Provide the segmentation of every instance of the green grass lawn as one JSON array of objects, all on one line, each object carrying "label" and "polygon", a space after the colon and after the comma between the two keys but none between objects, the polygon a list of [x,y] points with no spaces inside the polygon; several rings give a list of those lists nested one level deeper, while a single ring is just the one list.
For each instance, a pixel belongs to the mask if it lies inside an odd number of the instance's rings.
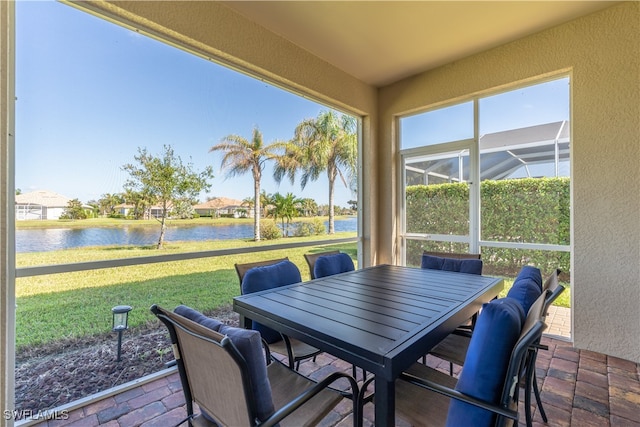
[{"label": "green grass lawn", "polygon": [[[356,242],[329,246],[315,246],[199,259],[29,277],[16,279],[17,320],[16,343],[18,351],[26,346],[40,345],[56,340],[103,334],[110,331],[112,319],[111,308],[117,305],[129,305],[134,308],[129,317],[129,324],[132,328],[156,321],[148,308],[154,303],[171,309],[180,304],[184,304],[205,312],[233,302],[232,298],[240,294],[240,287],[233,264],[287,257],[299,267],[303,280],[309,280],[309,270],[302,254],[333,249],[338,249],[356,257]],[[18,267],[26,266],[73,263],[84,261],[123,258],[185,252],[191,252],[290,242],[355,237],[355,233],[337,233],[332,236],[281,239],[277,241],[263,241],[258,243],[241,240],[224,240],[218,241],[169,243],[162,251],[152,250],[145,247],[117,248],[103,247],[74,249],[41,253],[21,253],[17,255]]]}]

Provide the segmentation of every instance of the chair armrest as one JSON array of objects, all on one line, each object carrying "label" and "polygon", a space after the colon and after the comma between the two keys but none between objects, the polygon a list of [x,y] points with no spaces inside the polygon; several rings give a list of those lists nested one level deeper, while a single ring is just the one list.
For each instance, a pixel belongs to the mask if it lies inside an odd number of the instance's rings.
[{"label": "chair armrest", "polygon": [[422,388],[427,389],[451,398],[459,400],[492,412],[510,419],[517,421],[518,417],[517,411],[514,411],[464,394],[458,391],[429,380],[423,379],[407,373],[402,373],[399,378],[400,379]]},{"label": "chair armrest", "polygon": [[549,349],[548,345],[537,343],[535,343],[530,346],[535,349],[539,349],[543,350],[548,351]]},{"label": "chair armrest", "polygon": [[[357,411],[357,397],[359,394],[359,389],[355,380],[348,374],[341,372],[336,372],[331,374],[307,389],[285,405],[260,424],[261,427],[271,427],[277,424],[285,418],[303,405],[316,395],[328,388],[335,392],[342,394],[345,397],[351,397],[354,401],[354,411]],[[353,393],[349,394],[336,389],[330,388],[329,385],[342,378],[347,378]],[[300,375],[296,371],[290,370],[292,375]],[[275,359],[273,363],[282,363]]]}]

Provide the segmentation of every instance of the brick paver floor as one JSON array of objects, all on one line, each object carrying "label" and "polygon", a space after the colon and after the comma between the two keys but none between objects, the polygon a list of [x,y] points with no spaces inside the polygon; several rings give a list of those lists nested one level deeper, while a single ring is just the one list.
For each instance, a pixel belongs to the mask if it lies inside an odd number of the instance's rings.
[{"label": "brick paver floor", "polygon": [[[549,351],[540,351],[537,360],[537,376],[543,404],[549,419],[549,426],[640,427],[640,365],[632,362],[589,351],[577,350],[564,338],[544,335],[542,343],[549,346]],[[145,427],[174,425],[186,415],[184,400],[178,375],[174,372],[167,376],[71,411],[68,420],[47,421],[36,424],[40,427],[66,426]],[[303,362],[300,369],[302,373],[314,377],[320,377],[336,370],[352,371],[350,364],[323,353],[316,360]],[[351,401],[345,400],[324,419],[321,426],[352,426]],[[448,372],[448,364],[430,355],[427,359],[429,365]],[[374,409],[372,404],[367,404],[364,412],[365,426],[372,426]],[[534,426],[545,425],[534,407]],[[521,407],[520,425],[524,425],[524,414]],[[358,370],[358,381],[362,382],[362,371]],[[548,317],[551,330],[553,318]],[[565,315],[554,311],[554,315]]]}]

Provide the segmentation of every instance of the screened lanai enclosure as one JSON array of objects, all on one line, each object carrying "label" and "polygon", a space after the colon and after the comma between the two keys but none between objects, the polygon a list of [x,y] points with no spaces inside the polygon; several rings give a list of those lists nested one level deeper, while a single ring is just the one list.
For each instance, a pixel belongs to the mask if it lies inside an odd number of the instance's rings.
[{"label": "screened lanai enclosure", "polygon": [[[480,152],[480,180],[497,180],[519,178],[549,177],[569,176],[569,121],[560,121],[550,123],[482,135],[479,140]],[[412,158],[406,162],[406,184],[411,185],[465,182],[469,180],[469,150],[460,150],[441,154]]]}]

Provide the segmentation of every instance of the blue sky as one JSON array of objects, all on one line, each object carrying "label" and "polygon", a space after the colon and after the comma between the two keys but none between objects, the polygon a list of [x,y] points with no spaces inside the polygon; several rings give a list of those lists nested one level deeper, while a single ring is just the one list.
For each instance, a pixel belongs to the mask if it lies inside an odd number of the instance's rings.
[{"label": "blue sky", "polygon": [[[479,102],[479,132],[481,136],[485,134],[555,122],[569,119],[569,80],[567,77],[482,98]],[[402,148],[408,148],[474,138],[473,121],[473,101],[463,103],[401,119]]]},{"label": "blue sky", "polygon": [[[222,196],[240,199],[253,196],[253,182],[250,174],[228,180],[220,168],[221,155],[207,151],[228,134],[238,134],[249,139],[255,126],[259,127],[266,143],[291,138],[296,125],[306,118],[312,118],[327,107],[138,34],[60,3],[21,1],[16,3],[16,187],[24,191],[49,190],[86,202],[107,193],[121,192],[128,175],[121,170],[122,165],[133,162],[139,147],[146,147],[152,154],[161,155],[163,145],[171,145],[184,162],[192,162],[196,171],[212,164],[216,173],[210,192],[202,196]],[[293,193],[299,197],[312,197],[320,204],[328,204],[328,187],[326,177],[308,184],[303,193],[297,181],[293,186],[284,181],[279,185],[272,180],[272,166],[266,165],[261,187],[269,193]],[[355,197],[339,181],[336,185],[335,203],[341,207]]]}]

